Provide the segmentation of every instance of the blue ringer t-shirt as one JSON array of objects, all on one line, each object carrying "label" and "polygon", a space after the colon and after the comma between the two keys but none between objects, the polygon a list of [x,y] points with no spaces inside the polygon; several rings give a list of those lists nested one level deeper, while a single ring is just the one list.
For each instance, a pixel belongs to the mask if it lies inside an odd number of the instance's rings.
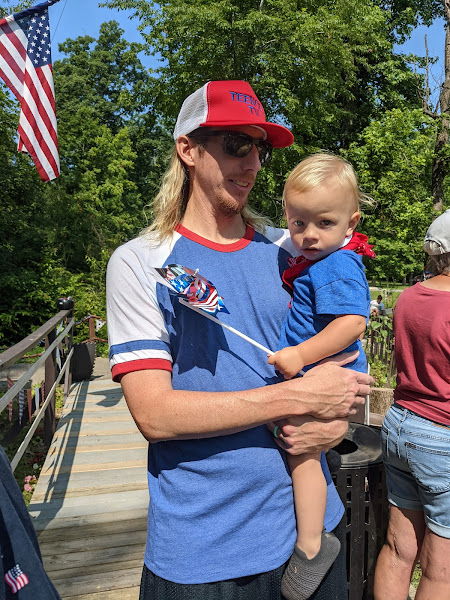
[{"label": "blue ringer t-shirt", "polygon": [[[248,227],[245,237],[233,244],[214,244],[180,226],[171,239],[160,244],[147,237],[139,237],[118,248],[109,261],[107,279],[108,326],[111,368],[115,381],[128,372],[145,369],[171,369],[173,389],[200,391],[236,391],[264,386],[278,381],[264,353],[230,332],[184,306],[156,279],[152,268],[177,263],[196,270],[215,285],[229,312],[219,312],[217,317],[271,349],[276,349],[282,324],[288,310],[289,296],[281,287],[280,275],[293,251],[287,231],[269,227],[263,235]],[[296,538],[291,479],[285,459],[265,425],[234,434],[202,439],[166,441],[148,445],[148,479],[150,494],[148,537],[145,555],[145,565],[160,577],[179,583],[203,583],[250,575],[271,570],[283,564],[291,555]],[[325,525],[329,531],[336,526],[343,514],[343,506],[327,471],[328,499]]]}]

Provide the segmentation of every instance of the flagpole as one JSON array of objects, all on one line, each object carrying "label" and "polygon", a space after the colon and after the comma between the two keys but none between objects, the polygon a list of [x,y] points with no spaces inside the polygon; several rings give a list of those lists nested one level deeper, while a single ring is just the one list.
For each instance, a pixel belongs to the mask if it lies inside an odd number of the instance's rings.
[{"label": "flagpole", "polygon": [[225,328],[266,353],[266,354],[272,356],[274,352],[241,332],[221,321],[215,317],[209,314],[203,310],[191,304],[187,301],[182,298],[178,298],[180,303],[201,315]]}]

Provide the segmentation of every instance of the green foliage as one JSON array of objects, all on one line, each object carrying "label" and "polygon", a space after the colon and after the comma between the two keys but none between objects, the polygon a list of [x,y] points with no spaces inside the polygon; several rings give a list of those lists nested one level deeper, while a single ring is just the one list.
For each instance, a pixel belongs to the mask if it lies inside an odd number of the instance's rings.
[{"label": "green foliage", "polygon": [[301,8],[293,0],[239,1],[196,0],[187,4],[182,0],[172,0],[163,4],[144,0],[108,0],[107,7],[134,9],[147,44],[146,51],[162,59],[154,85],[156,109],[164,106],[162,118],[170,130],[182,101],[188,94],[209,79],[248,79],[263,100],[269,115],[291,125],[301,146],[330,148],[348,145],[352,135],[367,124],[372,114],[398,103],[415,103],[415,81],[403,58],[394,54],[386,12],[375,5],[361,0],[339,0],[305,3]]},{"label": "green foliage", "polygon": [[[361,228],[375,244],[378,258],[367,263],[369,279],[399,281],[422,270],[421,238],[432,217],[431,180],[436,124],[422,114],[416,87],[424,85],[409,66],[418,59],[396,54],[394,44],[405,39],[419,22],[427,24],[443,11],[440,0],[310,0],[300,3],[293,0],[170,0],[161,4],[150,0],[105,0],[105,6],[133,11],[145,40],[145,44],[128,43],[116,21],[102,24],[97,39],[84,35],[60,45],[65,57],[54,64],[62,176],[47,186],[40,181],[29,158],[15,151],[18,106],[0,85],[0,179],[2,183],[2,211],[0,215],[4,248],[0,258],[0,346],[14,343],[53,315],[57,297],[71,294],[76,302],[76,319],[91,313],[105,315],[104,278],[106,263],[113,249],[148,224],[145,207],[157,190],[172,142],[170,133],[183,98],[209,79],[248,79],[266,107],[269,118],[292,128],[297,142],[289,149],[275,150],[271,166],[261,171],[252,195],[252,205],[278,222],[282,221],[281,196],[285,176],[304,155],[322,148],[343,154],[357,167],[363,189],[376,200],[376,207],[367,211]],[[155,71],[145,69],[139,57],[142,50],[160,59]],[[15,10],[31,5],[32,1],[16,2]],[[0,13],[12,12],[0,4]]]},{"label": "green foliage", "polygon": [[421,272],[423,268],[422,240],[428,225],[434,217],[430,192],[431,172],[436,124],[419,110],[392,109],[383,114],[380,119],[374,120],[344,154],[356,167],[362,189],[376,200],[375,208],[364,210],[365,215],[361,228],[375,245],[377,259],[367,262],[368,279],[386,278],[391,280],[400,281],[409,275]]},{"label": "green foliage", "polygon": [[[17,153],[14,141],[18,117],[17,105],[0,87],[0,175],[2,182],[2,211],[0,215],[4,246],[0,261],[0,284],[3,291],[0,302],[0,345],[7,346],[18,341],[54,314],[58,296],[71,295],[75,298],[77,319],[91,313],[105,315],[104,281],[106,262],[113,249],[119,244],[134,236],[143,226],[143,209],[150,185],[158,176],[159,160],[152,160],[154,149],[163,147],[154,118],[147,102],[149,77],[137,56],[142,47],[125,41],[116,22],[102,25],[98,41],[87,37],[66,41],[62,46],[69,56],[54,65],[62,173],[60,178],[48,185],[40,182],[30,159]],[[144,169],[145,160],[150,164]]]},{"label": "green foliage", "polygon": [[150,88],[154,97],[154,108],[163,127],[172,131],[181,102],[189,94],[209,79],[249,79],[266,108],[268,117],[291,127],[297,140],[294,147],[275,153],[272,165],[260,173],[258,182],[252,194],[253,205],[277,221],[282,217],[279,202],[285,177],[295,164],[309,152],[324,149],[338,152],[350,146],[374,119],[379,119],[385,111],[399,107],[403,110],[417,106],[417,78],[408,65],[406,57],[396,54],[393,47],[400,29],[407,31],[419,18],[425,18],[425,10],[417,6],[412,12],[399,3],[386,5],[364,0],[337,0],[298,2],[291,0],[240,1],[194,0],[187,4],[184,0],[171,0],[162,4],[148,0],[105,0],[104,5],[114,8],[131,10],[146,41],[145,51],[161,60]]},{"label": "green foliage", "polygon": [[4,87],[0,86],[0,179],[2,187],[2,209],[0,213],[0,229],[2,233],[2,251],[0,255],[0,288],[3,292],[0,296],[0,347],[12,338],[18,341],[14,334],[18,328],[28,329],[33,322],[35,313],[40,303],[39,298],[34,293],[38,294],[39,277],[38,273],[45,228],[39,217],[43,202],[43,191],[34,167],[28,157],[17,152],[14,138],[18,119],[18,112],[14,103],[6,93]]},{"label": "green foliage", "polygon": [[393,351],[393,322],[391,316],[378,316],[376,317],[371,317],[367,325],[365,336],[365,351],[370,367],[370,374],[375,378],[375,387],[393,387],[395,383],[395,373]]},{"label": "green foliage", "polygon": [[392,374],[390,368],[390,362],[383,361],[377,357],[373,357],[368,360],[370,367],[370,375],[375,379],[374,386],[377,387],[386,387],[391,388],[395,387],[395,374]]}]

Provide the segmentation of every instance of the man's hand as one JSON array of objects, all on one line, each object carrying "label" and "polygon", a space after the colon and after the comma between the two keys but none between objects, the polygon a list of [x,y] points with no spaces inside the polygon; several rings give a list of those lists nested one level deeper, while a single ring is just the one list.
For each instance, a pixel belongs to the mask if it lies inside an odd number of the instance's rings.
[{"label": "man's hand", "polygon": [[[338,444],[344,437],[348,428],[348,423],[346,419],[337,419],[325,421],[316,419],[307,415],[303,417],[293,417],[288,420],[278,421],[279,432],[275,440],[277,444],[289,454],[295,455],[326,450]],[[273,430],[275,423],[270,423],[269,428]]]},{"label": "man's hand", "polygon": [[301,396],[303,409],[302,413],[324,420],[347,418],[357,412],[358,407],[364,404],[365,398],[370,392],[370,385],[374,380],[369,375],[340,367],[332,363],[319,365],[306,372],[304,376],[282,384],[290,387],[294,395],[298,390],[302,392]]}]

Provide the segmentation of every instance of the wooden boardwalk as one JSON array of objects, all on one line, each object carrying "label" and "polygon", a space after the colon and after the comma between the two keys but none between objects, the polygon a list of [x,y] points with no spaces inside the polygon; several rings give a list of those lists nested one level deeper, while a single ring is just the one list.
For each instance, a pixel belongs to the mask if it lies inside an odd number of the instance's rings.
[{"label": "wooden boardwalk", "polygon": [[129,413],[119,385],[112,382],[107,373],[104,359],[97,359],[93,379],[73,385],[44,465],[29,508],[38,536],[46,569],[63,600],[137,600],[145,543],[148,497],[146,467],[147,443],[137,429]]}]

